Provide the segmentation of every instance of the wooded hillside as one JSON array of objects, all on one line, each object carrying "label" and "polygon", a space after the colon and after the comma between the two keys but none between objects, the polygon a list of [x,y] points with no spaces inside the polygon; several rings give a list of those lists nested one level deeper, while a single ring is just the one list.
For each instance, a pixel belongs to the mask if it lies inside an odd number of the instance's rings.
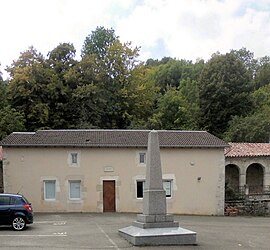
[{"label": "wooded hillside", "polygon": [[84,129],[88,128],[133,129],[167,129],[190,130],[206,130],[227,141],[242,142],[268,142],[270,133],[270,57],[254,58],[254,54],[245,48],[238,50],[233,50],[225,54],[215,53],[207,62],[200,60],[193,62],[188,60],[165,57],[160,60],[149,59],[145,62],[139,62],[139,48],[133,46],[130,42],[122,43],[113,29],[107,29],[103,27],[98,27],[85,38],[80,60],[76,59],[76,51],[72,43],[61,43],[46,55],[42,55],[33,46],[21,53],[19,58],[6,68],[10,78],[4,81],[0,75],[0,139],[14,131],[34,131],[40,129]]}]

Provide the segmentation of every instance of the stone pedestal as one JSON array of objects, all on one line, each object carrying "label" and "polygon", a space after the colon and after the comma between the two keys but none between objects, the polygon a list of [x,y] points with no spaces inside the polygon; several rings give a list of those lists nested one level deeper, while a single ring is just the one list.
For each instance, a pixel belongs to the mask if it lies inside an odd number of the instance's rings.
[{"label": "stone pedestal", "polygon": [[173,215],[165,214],[167,215],[150,215],[138,214],[137,216],[137,220],[132,223],[132,225],[141,228],[161,228],[174,227],[178,227],[179,225],[179,223],[174,221]]},{"label": "stone pedestal", "polygon": [[158,135],[157,131],[150,131],[148,139],[147,159],[146,166],[146,176],[145,189],[143,195],[143,214],[137,214],[137,220],[131,224],[133,225],[119,230],[119,234],[124,238],[134,245],[192,245],[196,244],[196,233],[192,231],[179,227],[179,223],[174,220],[173,215],[167,214],[166,201],[166,194],[163,188],[162,179],[162,173],[160,157],[160,153]]},{"label": "stone pedestal", "polygon": [[153,245],[196,245],[196,233],[192,231],[180,227],[158,228],[144,229],[134,226],[130,226],[119,230],[119,234],[128,241],[132,244],[136,246]]}]

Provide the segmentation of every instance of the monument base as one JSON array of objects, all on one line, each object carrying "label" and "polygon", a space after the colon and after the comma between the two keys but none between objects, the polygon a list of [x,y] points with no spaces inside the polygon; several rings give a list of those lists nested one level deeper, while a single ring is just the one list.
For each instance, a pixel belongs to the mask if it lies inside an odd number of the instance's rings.
[{"label": "monument base", "polygon": [[191,231],[180,227],[158,228],[149,228],[145,229],[134,226],[128,226],[130,227],[123,228],[119,230],[119,234],[128,241],[132,244],[136,246],[151,245],[196,245],[196,232]]},{"label": "monument base", "polygon": [[174,220],[173,215],[169,214],[162,214],[150,215],[138,214],[137,217],[137,221],[134,221],[132,224],[133,226],[145,229],[150,228],[162,228],[179,227],[179,223],[175,221]]}]

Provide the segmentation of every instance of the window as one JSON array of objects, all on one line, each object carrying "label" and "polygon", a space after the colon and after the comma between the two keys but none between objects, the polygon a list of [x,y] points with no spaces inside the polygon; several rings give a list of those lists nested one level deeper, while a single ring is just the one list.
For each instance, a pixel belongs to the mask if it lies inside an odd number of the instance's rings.
[{"label": "window", "polygon": [[47,200],[55,200],[56,196],[56,181],[54,180],[45,180],[44,183],[44,199]]},{"label": "window", "polygon": [[146,162],[146,153],[139,153],[139,164],[145,164]]},{"label": "window", "polygon": [[163,182],[163,189],[164,189],[166,193],[166,197],[171,197],[171,181],[170,180],[166,180],[164,181]]},{"label": "window", "polygon": [[144,186],[145,181],[137,181],[137,198],[143,198],[143,194]]},{"label": "window", "polygon": [[[163,180],[163,189],[164,189],[166,193],[166,197],[170,197],[172,196],[171,189],[171,180]],[[144,186],[145,181],[137,181],[137,190],[136,197],[139,198],[143,198],[143,194]]]},{"label": "window", "polygon": [[10,203],[10,197],[6,196],[1,196],[0,199],[0,205],[9,205]]},{"label": "window", "polygon": [[69,181],[69,198],[72,200],[79,200],[81,197],[81,181]]},{"label": "window", "polygon": [[73,164],[77,164],[78,162],[78,154],[76,153],[71,153],[71,163]]}]

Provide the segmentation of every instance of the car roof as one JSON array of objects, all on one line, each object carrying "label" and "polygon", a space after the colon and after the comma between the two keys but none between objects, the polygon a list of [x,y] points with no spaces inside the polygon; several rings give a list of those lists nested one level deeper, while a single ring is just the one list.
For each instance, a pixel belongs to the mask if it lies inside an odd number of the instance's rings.
[{"label": "car roof", "polygon": [[0,193],[0,196],[6,196],[19,197],[24,197],[20,194],[16,194],[4,193]]}]

